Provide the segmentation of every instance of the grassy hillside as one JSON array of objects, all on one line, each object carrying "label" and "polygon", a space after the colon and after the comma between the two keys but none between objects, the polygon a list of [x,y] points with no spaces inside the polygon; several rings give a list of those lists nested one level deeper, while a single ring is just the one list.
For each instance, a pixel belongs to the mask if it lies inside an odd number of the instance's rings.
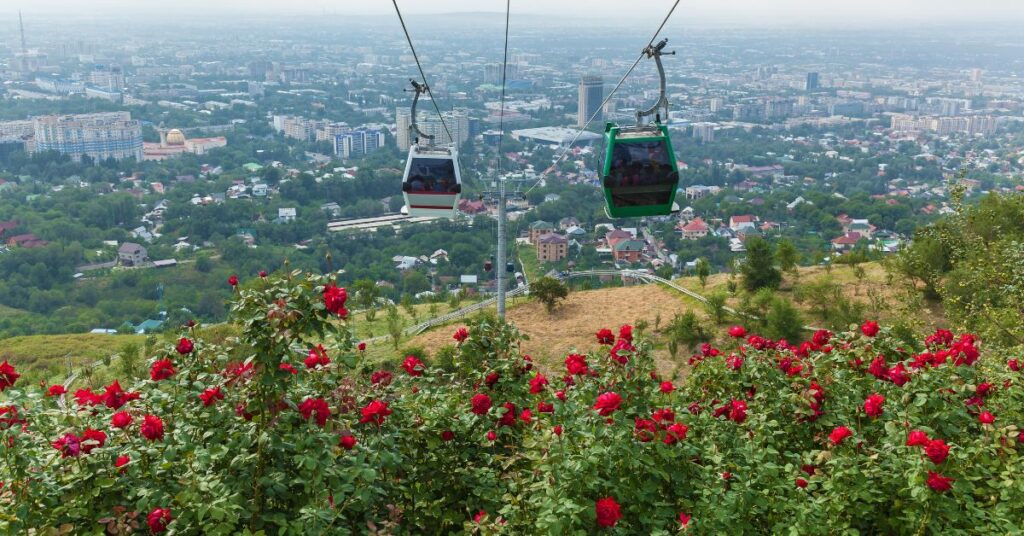
[{"label": "grassy hillside", "polygon": [[143,345],[146,337],[141,335],[69,334],[60,335],[38,335],[14,337],[0,340],[0,361],[7,360],[14,364],[22,374],[40,374],[45,375],[64,373],[66,359],[70,358],[73,367],[90,364],[117,352],[120,348],[128,344]]}]

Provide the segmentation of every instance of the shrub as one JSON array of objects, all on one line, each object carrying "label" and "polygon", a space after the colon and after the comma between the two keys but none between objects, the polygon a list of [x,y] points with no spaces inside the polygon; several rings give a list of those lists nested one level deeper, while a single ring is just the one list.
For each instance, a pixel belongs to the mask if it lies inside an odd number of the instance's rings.
[{"label": "shrub", "polygon": [[295,273],[259,281],[238,291],[231,309],[240,336],[217,344],[186,336],[159,349],[148,380],[62,395],[19,383],[14,369],[0,364],[0,482],[0,531],[8,533],[99,533],[109,523],[140,524],[178,534],[363,534],[368,528],[393,533],[595,533],[601,525],[626,534],[676,533],[683,523],[700,534],[833,534],[1014,533],[1024,520],[1019,424],[1024,417],[1019,361],[984,351],[974,336],[940,331],[924,340],[925,353],[913,353],[886,328],[870,322],[847,334],[820,332],[798,346],[736,331],[728,347],[701,346],[686,382],[676,385],[654,374],[651,345],[628,328],[598,332],[601,351],[567,356],[565,369],[541,370],[517,349],[521,336],[513,326],[483,316],[455,335],[450,361],[458,376],[412,357],[391,370],[359,374],[362,356],[342,319],[345,294],[323,277]]}]

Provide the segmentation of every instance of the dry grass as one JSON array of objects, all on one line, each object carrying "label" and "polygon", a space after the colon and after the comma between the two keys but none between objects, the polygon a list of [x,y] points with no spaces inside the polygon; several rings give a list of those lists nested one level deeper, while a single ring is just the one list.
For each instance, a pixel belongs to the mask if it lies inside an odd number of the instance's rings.
[{"label": "dry grass", "polygon": [[[508,309],[507,318],[531,339],[523,343],[523,351],[531,356],[545,370],[560,371],[565,355],[573,351],[585,352],[599,349],[594,335],[601,327],[617,330],[619,326],[643,320],[649,324],[648,333],[653,332],[657,318],[660,314],[662,329],[676,314],[698,307],[693,301],[658,285],[638,285],[626,287],[572,292],[553,314],[549,315],[541,303],[532,300]],[[405,344],[434,349],[452,343],[451,335],[458,325],[439,328],[415,337]],[[666,377],[677,377],[684,372],[682,365],[686,357],[681,357],[674,363],[665,348],[656,348],[654,355],[659,372]]]}]

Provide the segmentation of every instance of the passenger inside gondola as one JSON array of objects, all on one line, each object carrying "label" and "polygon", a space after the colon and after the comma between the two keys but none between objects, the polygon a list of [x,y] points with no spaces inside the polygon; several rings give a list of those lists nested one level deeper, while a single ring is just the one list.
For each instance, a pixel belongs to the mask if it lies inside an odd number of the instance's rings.
[{"label": "passenger inside gondola", "polygon": [[457,182],[455,178],[455,170],[452,160],[438,159],[428,159],[420,158],[413,161],[410,171],[408,182],[408,193],[416,194],[431,193],[458,193]]},{"label": "passenger inside gondola", "polygon": [[672,187],[677,182],[664,141],[639,141],[635,142],[617,141],[613,149],[611,172],[606,186],[611,189],[612,199],[616,206],[661,205],[671,201]]}]

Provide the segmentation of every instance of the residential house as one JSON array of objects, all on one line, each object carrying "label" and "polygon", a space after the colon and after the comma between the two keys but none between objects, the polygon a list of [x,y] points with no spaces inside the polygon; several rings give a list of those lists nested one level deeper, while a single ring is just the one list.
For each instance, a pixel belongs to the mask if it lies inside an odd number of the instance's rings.
[{"label": "residential house", "polygon": [[397,263],[395,268],[402,271],[414,268],[421,262],[419,258],[415,257],[405,256],[395,256],[392,260]]},{"label": "residential house", "polygon": [[680,211],[679,216],[681,220],[688,221],[692,220],[695,216],[695,212],[693,208],[689,206],[687,206]]},{"label": "residential house", "polygon": [[639,262],[645,245],[642,241],[634,239],[628,239],[617,242],[612,248],[613,259],[617,262],[621,262],[634,263]]},{"label": "residential house", "polygon": [[148,260],[148,253],[145,247],[136,243],[126,242],[121,245],[118,250],[118,260],[121,265],[126,266],[138,266],[144,263]]},{"label": "residential house", "polygon": [[565,237],[552,233],[540,236],[537,240],[536,245],[536,250],[538,261],[542,263],[547,262],[557,262],[565,258],[568,253],[568,241]]},{"label": "residential house", "polygon": [[575,218],[570,216],[560,219],[558,223],[558,228],[563,231],[565,231],[572,227],[579,227],[579,221]]},{"label": "residential house", "polygon": [[622,241],[629,240],[635,238],[635,235],[627,231],[620,229],[616,229],[605,234],[605,240],[608,246],[614,250],[615,246]]},{"label": "residential house", "polygon": [[430,255],[429,259],[432,264],[436,264],[442,260],[447,262],[449,258],[447,250],[439,249]]},{"label": "residential house", "polygon": [[473,215],[486,212],[486,206],[483,200],[474,200],[461,198],[457,206],[458,210],[463,213],[469,215]]},{"label": "residential house", "polygon": [[871,238],[872,234],[876,228],[870,224],[868,219],[854,219],[850,218],[847,222],[843,224],[843,232],[847,234],[855,232],[866,238]]},{"label": "residential house", "polygon": [[848,232],[843,234],[843,235],[832,240],[833,249],[839,252],[845,252],[853,249],[857,242],[864,238],[859,232]]},{"label": "residential house", "polygon": [[31,233],[11,236],[7,241],[8,246],[12,247],[16,247],[29,248],[27,249],[42,247],[48,244],[48,242],[39,238],[35,235]]},{"label": "residential house", "polygon": [[294,222],[296,218],[297,214],[296,208],[278,208],[278,216],[275,222],[278,223],[287,223]]},{"label": "residential house", "polygon": [[571,226],[565,230],[567,238],[572,239],[579,240],[583,240],[586,236],[586,231],[578,226]]},{"label": "residential house", "polygon": [[554,227],[551,223],[540,220],[530,223],[529,230],[530,243],[536,244],[537,240],[540,236],[554,232]]},{"label": "residential house", "polygon": [[685,224],[678,227],[683,239],[688,240],[695,240],[707,236],[709,232],[709,227],[701,218],[697,217]]},{"label": "residential house", "polygon": [[748,215],[741,215],[731,216],[729,220],[729,228],[735,232],[748,231],[756,228],[757,216],[746,214]]}]

